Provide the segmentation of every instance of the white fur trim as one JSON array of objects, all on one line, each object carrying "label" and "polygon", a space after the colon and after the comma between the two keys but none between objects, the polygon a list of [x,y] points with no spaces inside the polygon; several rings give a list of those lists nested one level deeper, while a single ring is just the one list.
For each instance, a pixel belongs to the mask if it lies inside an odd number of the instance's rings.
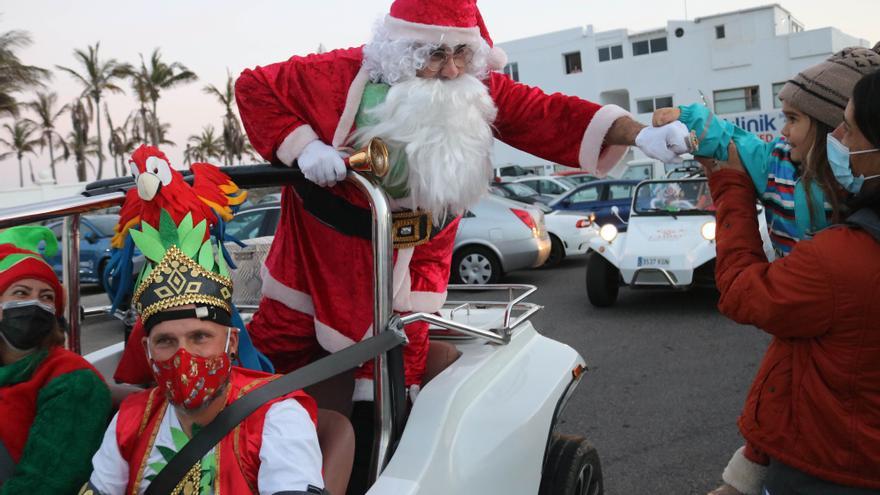
[{"label": "white fur trim", "polygon": [[[344,335],[336,329],[314,318],[315,333],[316,338],[321,347],[330,352],[336,352],[355,344],[355,341]],[[372,334],[369,330],[364,335]]]},{"label": "white fur trim", "polygon": [[406,21],[387,15],[383,21],[390,39],[420,41],[435,44],[443,44],[452,47],[462,44],[479,44],[482,39],[480,31],[477,26],[465,28],[424,24]]},{"label": "white fur trim", "polygon": [[297,159],[307,144],[319,138],[311,126],[306,124],[298,127],[284,138],[276,153],[278,159],[288,166],[291,166],[294,160]]},{"label": "white fur trim", "polygon": [[490,49],[489,56],[487,61],[489,70],[501,70],[507,65],[508,61],[508,56],[504,50],[497,46],[494,46]]},{"label": "white fur trim", "polygon": [[723,471],[722,477],[723,481],[745,495],[760,495],[766,473],[767,467],[753,462],[744,456],[745,447],[743,446],[736,451]]},{"label": "white fur trim", "polygon": [[339,147],[344,145],[354,125],[355,120],[365,88],[369,80],[369,75],[367,70],[362,66],[352,82],[349,88],[344,109],[336,128],[331,144],[334,147]]},{"label": "white fur trim", "polygon": [[409,267],[413,255],[414,247],[398,249],[392,276],[393,301],[392,306],[395,311],[401,312],[410,310],[411,277]]},{"label": "white fur trim", "polygon": [[261,269],[262,285],[262,295],[277,301],[294,310],[313,316],[315,315],[314,304],[311,296],[305,293],[287,286],[273,277],[268,269],[264,264]]},{"label": "white fur trim", "polygon": [[374,388],[372,379],[360,378],[356,378],[353,393],[353,401],[374,401]]},{"label": "white fur trim", "polygon": [[[374,387],[372,379],[362,378],[356,379],[353,394],[352,401],[374,401]],[[420,391],[420,385],[412,385],[406,390],[412,403],[414,403]]]},{"label": "white fur trim", "polygon": [[605,105],[598,110],[590,122],[583,136],[579,152],[579,163],[581,168],[600,177],[606,176],[618,163],[628,150],[628,146],[614,145],[608,145],[600,157],[602,145],[609,130],[615,121],[621,117],[631,117],[630,113],[617,105]]},{"label": "white fur trim", "polygon": [[433,313],[439,311],[445,302],[447,297],[447,292],[445,291],[441,293],[433,292],[412,291],[409,296],[410,302],[410,307],[409,311],[418,312]]}]

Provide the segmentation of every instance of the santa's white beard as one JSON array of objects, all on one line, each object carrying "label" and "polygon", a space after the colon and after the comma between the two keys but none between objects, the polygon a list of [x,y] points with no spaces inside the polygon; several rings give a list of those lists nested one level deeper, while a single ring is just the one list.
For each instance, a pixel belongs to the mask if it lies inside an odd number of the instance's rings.
[{"label": "santa's white beard", "polygon": [[491,154],[493,139],[491,124],[495,118],[497,110],[487,88],[479,79],[467,74],[463,74],[453,80],[417,78],[392,85],[384,102],[370,110],[370,115],[378,124],[358,129],[354,136],[355,142],[364,142],[373,137],[379,137],[386,141],[391,149],[404,150],[409,168],[408,183],[411,203],[403,206],[431,211],[436,221],[442,219],[447,213],[457,215],[476,203],[487,190],[492,177]]}]

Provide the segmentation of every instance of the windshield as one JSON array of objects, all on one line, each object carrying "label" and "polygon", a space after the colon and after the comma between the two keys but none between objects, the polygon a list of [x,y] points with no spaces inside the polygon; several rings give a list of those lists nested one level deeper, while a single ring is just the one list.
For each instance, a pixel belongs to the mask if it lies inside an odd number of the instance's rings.
[{"label": "windshield", "polygon": [[85,217],[100,233],[103,237],[109,237],[114,235],[114,228],[118,221],[118,216],[112,215],[99,215],[97,216],[87,216]]},{"label": "windshield", "polygon": [[710,213],[715,210],[709,190],[707,180],[675,180],[642,182],[638,187],[635,194],[634,209],[637,214],[669,214],[692,213],[701,214]]},{"label": "windshield", "polygon": [[539,194],[534,189],[524,184],[518,183],[508,183],[503,186],[511,193],[516,196],[525,197],[536,196]]}]

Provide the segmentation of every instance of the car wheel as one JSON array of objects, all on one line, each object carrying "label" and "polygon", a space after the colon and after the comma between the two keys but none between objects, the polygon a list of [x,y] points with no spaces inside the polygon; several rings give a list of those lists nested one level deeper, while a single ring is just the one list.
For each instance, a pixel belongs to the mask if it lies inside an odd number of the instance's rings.
[{"label": "car wheel", "polygon": [[104,277],[105,271],[109,262],[109,258],[103,258],[99,263],[97,273],[99,284],[106,293],[108,289],[104,282],[105,281]]},{"label": "car wheel", "polygon": [[619,290],[619,270],[598,253],[592,252],[589,257],[587,265],[586,280],[586,291],[591,304],[597,307],[608,307],[613,305],[616,301]]},{"label": "car wheel", "polygon": [[557,266],[565,257],[565,250],[562,241],[556,236],[550,233],[551,245],[550,253],[543,266],[546,268]]},{"label": "car wheel", "polygon": [[539,491],[539,495],[600,495],[604,494],[603,479],[600,460],[596,449],[586,440],[581,436],[562,435],[553,433],[545,462]]},{"label": "car wheel", "polygon": [[466,284],[489,284],[496,283],[501,277],[501,265],[496,255],[489,249],[479,246],[466,246],[457,251],[453,257],[451,275],[453,283]]}]

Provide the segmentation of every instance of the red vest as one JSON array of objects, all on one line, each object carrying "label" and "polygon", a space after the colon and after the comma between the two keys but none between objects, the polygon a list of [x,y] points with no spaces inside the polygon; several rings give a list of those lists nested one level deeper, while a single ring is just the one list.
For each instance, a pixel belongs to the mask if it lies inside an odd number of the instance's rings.
[{"label": "red vest", "polygon": [[[266,413],[273,403],[290,398],[297,400],[306,410],[315,424],[317,420],[317,407],[315,401],[303,391],[297,391],[264,404],[226,435],[216,447],[218,472],[218,479],[215,490],[217,494],[259,493],[257,484],[263,426]],[[165,395],[156,387],[127,397],[122,403],[118,412],[116,435],[121,454],[129,465],[129,480],[126,493],[136,495],[142,482],[148,459],[168,404]],[[233,366],[227,397],[227,405],[254,389],[267,383],[279,376]]]},{"label": "red vest", "polygon": [[19,462],[31,428],[37,412],[38,395],[44,386],[59,376],[69,372],[85,369],[92,370],[96,375],[101,376],[87,361],[80,356],[61,347],[52,347],[44,359],[39,364],[29,380],[8,386],[0,387],[0,418],[4,419],[0,424],[0,438],[15,462]]}]

